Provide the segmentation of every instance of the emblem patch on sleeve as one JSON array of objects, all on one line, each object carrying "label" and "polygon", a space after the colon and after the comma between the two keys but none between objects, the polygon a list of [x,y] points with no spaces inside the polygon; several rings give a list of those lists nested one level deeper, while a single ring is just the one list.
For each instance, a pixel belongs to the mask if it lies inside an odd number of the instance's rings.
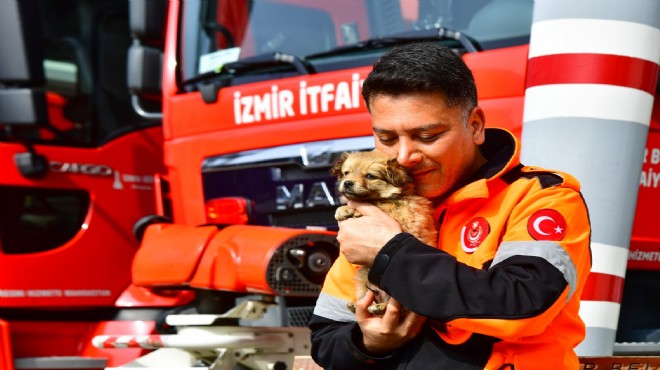
[{"label": "emblem patch on sleeve", "polygon": [[563,216],[557,211],[553,209],[542,209],[533,213],[529,219],[527,226],[529,234],[536,240],[541,240],[560,241],[566,234],[566,222]]},{"label": "emblem patch on sleeve", "polygon": [[463,227],[461,233],[461,245],[463,250],[467,253],[473,253],[478,248],[488,235],[490,231],[490,227],[486,219],[482,217],[477,217],[469,221],[468,224]]}]

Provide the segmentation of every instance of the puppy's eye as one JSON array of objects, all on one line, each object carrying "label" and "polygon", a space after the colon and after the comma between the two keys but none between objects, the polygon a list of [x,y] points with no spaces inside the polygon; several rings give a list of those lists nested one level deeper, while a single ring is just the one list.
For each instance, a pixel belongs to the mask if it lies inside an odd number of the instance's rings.
[{"label": "puppy's eye", "polygon": [[366,179],[371,180],[377,179],[378,178],[374,175],[369,173],[365,176]]}]

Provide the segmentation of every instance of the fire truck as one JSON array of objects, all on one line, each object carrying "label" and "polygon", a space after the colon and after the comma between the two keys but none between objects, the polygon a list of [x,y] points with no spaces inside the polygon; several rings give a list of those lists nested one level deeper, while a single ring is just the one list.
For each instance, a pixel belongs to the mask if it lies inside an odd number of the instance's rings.
[{"label": "fire truck", "polygon": [[[132,259],[139,245],[132,232],[135,222],[144,216],[159,212],[153,197],[157,174],[164,174],[162,129],[158,120],[141,116],[133,110],[126,82],[126,57],[131,41],[128,23],[128,3],[124,1],[40,1],[3,1],[0,16],[0,201],[0,369],[105,367],[108,362],[91,343],[92,334],[114,332],[150,333],[160,312],[153,307],[184,303],[191,297],[177,294],[156,296],[140,288],[130,288]],[[110,355],[118,361],[127,361],[147,351],[131,350]],[[160,107],[160,101],[150,105]]]},{"label": "fire truck", "polygon": [[[145,118],[162,120],[163,171],[153,171],[154,212],[136,220],[132,232],[140,243],[131,264],[131,281],[123,293],[140,312],[158,312],[158,318],[125,318],[124,325],[92,331],[85,356],[107,359],[106,367],[287,369],[303,367],[294,358],[309,354],[309,339],[306,327],[325,274],[338,254],[333,213],[340,202],[329,168],[339,153],[373,148],[370,118],[361,99],[360,86],[375,61],[386,51],[402,43],[431,40],[453,48],[473,70],[479,91],[479,104],[485,109],[489,127],[501,127],[521,135],[533,4],[531,0],[420,1],[382,0],[315,2],[299,0],[169,0],[131,0],[127,80],[131,103]],[[650,258],[659,252],[660,231],[653,225],[654,205],[660,201],[653,173],[660,157],[660,108],[656,99],[651,120],[626,277],[617,340],[631,354],[629,343],[639,343],[637,355],[658,355],[660,322],[658,308],[660,259]],[[597,368],[596,361],[584,361],[584,368]],[[127,198],[122,207],[127,211],[134,205]],[[136,163],[146,162],[146,156],[136,155]],[[35,145],[37,154],[47,149]]]}]

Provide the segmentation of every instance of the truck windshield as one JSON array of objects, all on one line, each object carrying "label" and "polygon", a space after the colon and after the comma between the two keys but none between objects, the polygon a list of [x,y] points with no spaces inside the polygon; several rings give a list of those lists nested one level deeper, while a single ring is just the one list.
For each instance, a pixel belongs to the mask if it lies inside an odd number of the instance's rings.
[{"label": "truck windshield", "polygon": [[[319,71],[318,63],[323,70],[370,65],[383,50],[374,53],[374,49],[392,47],[392,40],[401,42],[430,39],[431,35],[465,52],[474,51],[465,40],[476,46],[476,50],[484,50],[528,43],[531,25],[533,0],[344,0],[322,1],[288,0],[185,0],[182,14],[181,65],[181,78],[185,81],[195,80],[202,75],[220,71],[226,64],[275,53],[284,53],[311,65],[313,70]],[[370,50],[371,58],[364,58],[365,50]],[[390,40],[383,43],[373,41]],[[332,58],[332,62],[323,59]]]}]

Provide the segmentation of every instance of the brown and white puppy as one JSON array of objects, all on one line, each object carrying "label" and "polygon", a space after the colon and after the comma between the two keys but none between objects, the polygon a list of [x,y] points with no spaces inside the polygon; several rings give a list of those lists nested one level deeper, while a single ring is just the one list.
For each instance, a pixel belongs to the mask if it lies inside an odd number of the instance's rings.
[{"label": "brown and white puppy", "polygon": [[[390,158],[383,153],[376,150],[365,152],[345,152],[335,163],[331,173],[338,178],[339,182],[338,190],[343,197],[352,200],[372,203],[399,222],[403,231],[412,234],[425,243],[435,247],[437,243],[437,231],[433,216],[433,210],[431,202],[426,198],[415,195],[415,186],[413,179],[404,167],[397,162],[395,158]],[[363,297],[368,289],[374,292],[375,300],[368,309],[373,315],[382,315],[385,311],[390,296],[369,282],[367,278],[369,268],[361,266],[358,270],[356,277],[356,296],[358,300]],[[356,210],[348,206],[341,206],[336,210],[335,217],[338,221],[363,216]],[[355,302],[350,302],[347,307],[355,312]]]}]

